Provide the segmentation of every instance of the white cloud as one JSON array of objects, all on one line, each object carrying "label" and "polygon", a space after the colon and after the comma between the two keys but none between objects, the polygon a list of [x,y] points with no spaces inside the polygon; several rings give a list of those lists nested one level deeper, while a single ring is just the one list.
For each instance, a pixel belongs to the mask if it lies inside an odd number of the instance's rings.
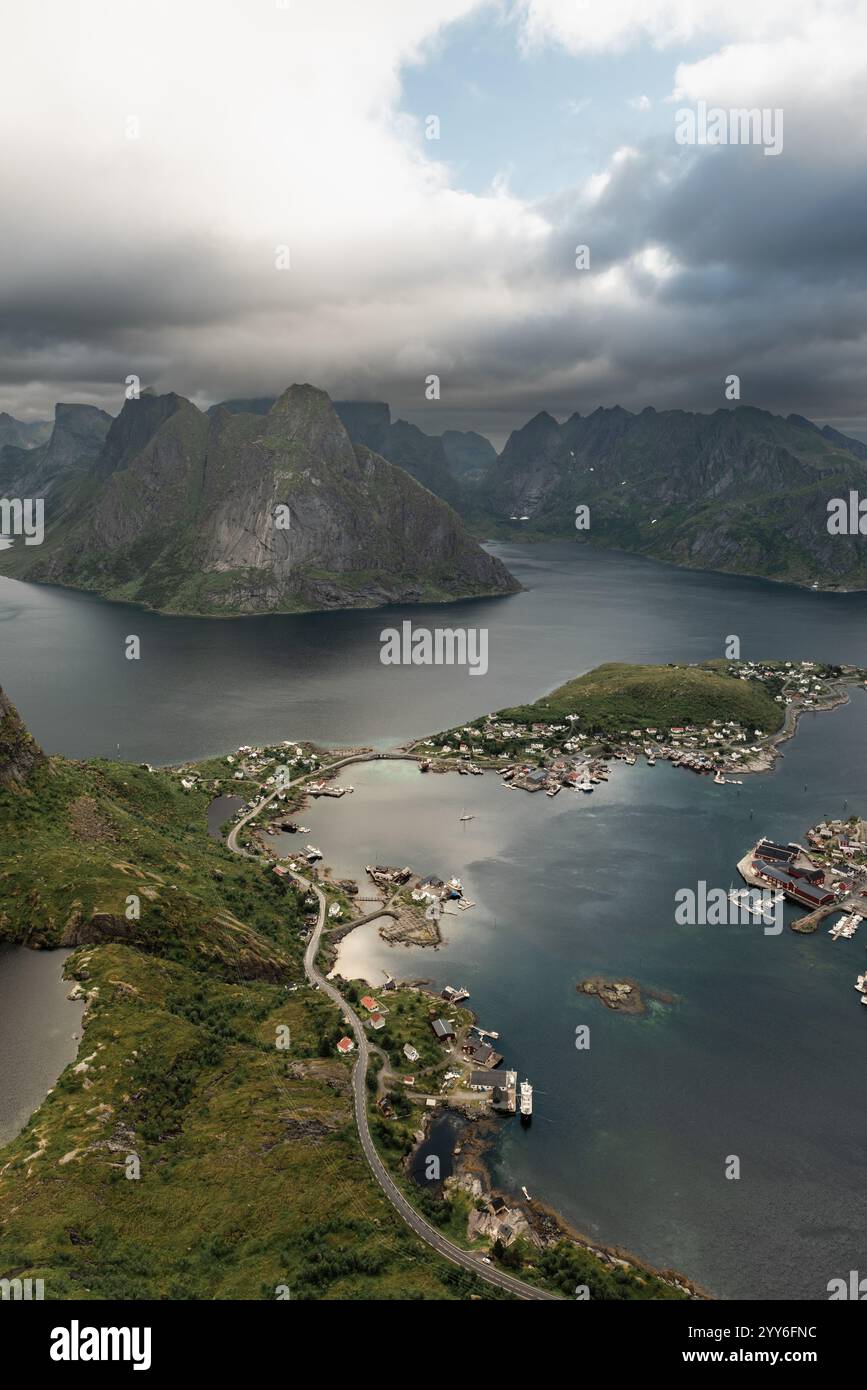
[{"label": "white cloud", "polygon": [[556,42],[574,53],[618,51],[647,41],[660,49],[704,40],[725,42],[776,40],[798,31],[803,32],[825,21],[860,25],[864,16],[864,0],[767,0],[646,0],[518,0],[515,8],[521,19],[526,43],[535,46]]},{"label": "white cloud", "polygon": [[[691,404],[719,377],[717,357],[754,359],[753,388],[773,352],[783,364],[794,340],[819,363],[811,378],[798,362],[792,389],[807,414],[822,397],[823,381],[847,383],[836,414],[843,419],[864,357],[860,283],[821,283],[822,237],[834,235],[829,256],[840,257],[860,206],[850,186],[858,168],[863,4],[853,0],[716,4],[698,0],[528,0],[513,10],[528,45],[557,44],[575,53],[615,51],[641,40],[671,50],[672,80],[683,101],[786,106],[786,155],[749,176],[748,152],[681,150],[658,135],[600,158],[593,177],[534,206],[509,191],[512,151],[504,144],[499,175],[482,195],[462,191],[420,122],[402,110],[402,73],[441,43],[449,24],[480,8],[474,0],[295,0],[285,9],[263,0],[80,0],[79,5],[31,0],[4,21],[8,62],[1,89],[3,218],[0,227],[0,409],[44,412],[56,398],[91,399],[116,407],[126,373],[197,397],[266,393],[300,377],[342,394],[396,397],[397,407],[413,414],[428,371],[443,374],[443,410],[528,412],[530,404],[572,407],[571,390],[636,404]],[[705,57],[676,67],[676,44],[706,45]],[[591,245],[592,271],[575,271],[574,246]],[[273,252],[280,243],[290,246],[292,270],[276,271]],[[823,207],[815,211],[802,189],[821,185]],[[141,121],[140,140],[124,136],[130,115]],[[790,178],[788,202],[768,183]],[[570,113],[580,116],[591,100],[575,98]]]}]

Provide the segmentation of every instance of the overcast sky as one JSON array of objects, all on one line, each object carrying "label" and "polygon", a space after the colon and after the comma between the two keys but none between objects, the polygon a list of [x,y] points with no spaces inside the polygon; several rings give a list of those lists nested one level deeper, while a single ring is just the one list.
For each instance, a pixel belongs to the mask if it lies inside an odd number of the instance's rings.
[{"label": "overcast sky", "polygon": [[[228,396],[275,393],[293,381],[311,381],[339,397],[377,398],[429,430],[475,426],[498,440],[542,407],[559,417],[614,404],[711,410],[725,404],[725,377],[739,375],[742,401],[867,432],[867,120],[867,0],[490,0],[21,0],[4,6],[0,242],[0,407],[25,419],[49,415],[56,400],[95,402],[116,413],[128,374],[159,390],[175,389],[203,405]],[[674,139],[678,110],[709,106],[783,109],[783,150],[768,157],[760,145],[684,146]],[[425,400],[427,375],[441,377],[441,400]],[[578,244],[590,245],[590,269],[574,267]],[[430,115],[439,119],[439,139],[426,139]]]}]

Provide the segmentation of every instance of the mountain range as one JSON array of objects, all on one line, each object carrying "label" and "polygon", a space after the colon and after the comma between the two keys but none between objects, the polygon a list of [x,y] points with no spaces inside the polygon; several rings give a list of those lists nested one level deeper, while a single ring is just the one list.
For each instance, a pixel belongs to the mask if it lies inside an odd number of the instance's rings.
[{"label": "mountain range", "polygon": [[[500,563],[477,545],[471,536],[529,540],[564,538],[637,553],[685,567],[744,574],[831,589],[867,589],[867,563],[862,536],[829,534],[828,502],[854,491],[867,496],[867,445],[828,426],[741,406],[709,413],[603,408],[559,422],[545,411],[511,434],[501,454],[479,433],[450,430],[434,436],[403,420],[393,420],[386,402],[333,401],[311,386],[294,386],[280,396],[224,401],[204,412],[174,393],[127,402],[116,420],[92,406],[58,405],[50,437],[28,447],[12,416],[0,417],[0,494],[46,496],[45,545],[2,552],[0,570],[18,577],[67,584],[170,611],[222,614],[364,606],[512,592],[517,586]],[[273,512],[282,503],[289,509],[289,530],[275,529]]]},{"label": "mountain range", "polygon": [[[474,534],[502,539],[565,538],[641,554],[678,566],[767,577],[780,581],[844,589],[867,589],[867,558],[862,537],[828,534],[828,501],[856,491],[867,496],[867,444],[795,414],[784,418],[753,407],[737,407],[704,414],[647,407],[639,413],[602,406],[586,416],[575,413],[562,423],[543,410],[510,436],[499,457],[481,434],[448,431],[435,437],[404,421],[393,422],[386,403],[341,401],[334,404],[353,440],[374,449],[456,507]],[[576,529],[576,507],[589,508],[587,529]]]},{"label": "mountain range", "polygon": [[[521,533],[537,537],[577,535],[577,539],[643,554],[681,566],[762,576],[795,583],[844,588],[867,588],[867,555],[862,537],[828,534],[828,501],[855,490],[867,494],[867,446],[828,427],[822,429],[800,416],[781,417],[747,406],[706,415],[647,408],[637,415],[615,406],[559,423],[544,411],[511,435],[495,466],[488,469],[478,486],[476,501],[482,515],[498,525],[498,534]],[[576,532],[576,507],[589,507],[589,528]]]},{"label": "mountain range", "polygon": [[15,577],[73,586],[168,612],[225,615],[441,601],[513,592],[518,586],[501,563],[478,546],[447,503],[361,442],[353,443],[327,394],[312,387],[295,385],[264,410],[216,408],[206,413],[175,393],[128,400],[116,420],[89,406],[58,406],[51,440],[29,451],[6,447],[0,453],[0,486],[8,494],[46,497],[46,536],[42,546],[15,545],[2,556],[2,571]]}]

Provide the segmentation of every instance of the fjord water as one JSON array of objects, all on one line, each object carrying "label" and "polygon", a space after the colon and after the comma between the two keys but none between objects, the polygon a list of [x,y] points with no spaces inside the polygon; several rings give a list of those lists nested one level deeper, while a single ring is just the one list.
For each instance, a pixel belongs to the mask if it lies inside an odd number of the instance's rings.
[{"label": "fjord water", "polygon": [[[407,977],[467,985],[483,1025],[501,1031],[506,1061],[535,1083],[536,1114],[529,1130],[505,1123],[495,1165],[498,1179],[555,1205],[584,1232],[685,1272],[722,1297],[825,1298],[828,1280],[864,1266],[867,1201],[859,1171],[867,1133],[860,1081],[867,1018],[852,984],[864,966],[867,926],[851,941],[763,934],[760,927],[676,927],[673,893],[700,880],[727,889],[741,854],[762,833],[796,839],[821,816],[867,810],[867,697],[858,692],[847,708],[805,719],[774,773],[723,788],[665,765],[622,768],[590,797],[564,792],[554,800],[504,790],[496,778],[423,777],[410,765],[353,767],[354,796],[312,804],[304,819],[335,871],[357,874],[373,859],[461,876],[477,908],[445,921],[447,944],[437,953],[385,947],[368,926],[349,937],[340,959]],[[815,658],[867,664],[867,595],[829,596],[754,581],[678,571],[629,557],[554,544],[497,550],[527,590],[509,598],[438,607],[224,621],[165,618],[68,592],[0,581],[0,680],[45,748],[73,756],[116,755],[160,764],[285,737],[385,746],[541,693],[603,660],[696,660],[722,654],[727,636],[738,635],[743,657]],[[487,626],[490,670],[483,678],[450,668],[382,667],[378,634],[405,619],[417,626]],[[638,1019],[615,1014],[575,992],[576,981],[593,974],[627,975],[678,998]],[[124,638],[141,636],[141,661],[124,660]],[[575,1026],[591,1025],[590,1051],[574,1048]],[[728,1182],[723,1171],[729,1155],[740,1157],[742,1177]]]},{"label": "fjord water", "polygon": [[[684,927],[675,924],[675,892],[699,882],[729,890],[738,860],[761,833],[800,839],[813,820],[867,805],[867,695],[858,692],[850,707],[808,717],[775,773],[722,787],[666,764],[617,768],[590,796],[564,791],[555,799],[506,790],[497,777],[422,776],[408,764],[372,764],[353,770],[354,795],[311,804],[304,816],[333,873],[364,876],[367,861],[404,864],[445,878],[457,873],[475,907],[440,919],[445,943],[437,951],[384,944],[371,923],[341,941],[337,969],[381,987],[385,975],[467,987],[481,1026],[498,1031],[505,1064],[535,1084],[532,1127],[504,1120],[492,1169],[503,1186],[517,1194],[522,1186],[563,1213],[580,1231],[686,1273],[719,1297],[825,1298],[828,1280],[864,1265],[867,1200],[863,1178],[867,1123],[861,1088],[867,1021],[853,982],[865,967],[865,928],[851,941],[833,942],[827,933],[764,935],[761,925]],[[591,975],[633,979],[675,1000],[636,1018],[615,1013],[575,990],[577,982]],[[590,1049],[576,1050],[575,1029],[590,1027]],[[732,1155],[740,1159],[741,1179],[726,1179],[726,1164]]]},{"label": "fjord water", "polygon": [[[455,604],[229,620],[166,617],[66,590],[22,584],[0,577],[0,681],[45,749],[77,757],[100,755],[162,763],[206,756],[246,743],[305,737],[333,745],[365,742],[384,747],[538,695],[603,661],[680,661],[722,656],[728,635],[740,637],[742,657],[815,658],[867,664],[867,594],[824,595],[763,582],[677,570],[637,558],[562,543],[492,548],[527,589],[513,596]],[[385,667],[380,661],[380,632],[405,620],[422,627],[482,626],[489,630],[489,671],[482,677],[456,667]],[[125,659],[125,637],[135,634],[141,641],[141,660]]]}]

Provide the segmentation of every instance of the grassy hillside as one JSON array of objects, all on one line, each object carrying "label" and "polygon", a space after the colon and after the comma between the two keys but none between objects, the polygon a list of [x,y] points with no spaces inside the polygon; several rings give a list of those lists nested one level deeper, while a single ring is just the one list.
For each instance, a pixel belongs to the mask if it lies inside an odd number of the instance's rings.
[{"label": "grassy hillside", "polygon": [[607,663],[563,685],[532,704],[500,711],[502,717],[525,723],[561,719],[568,715],[579,715],[579,728],[592,733],[612,733],[651,726],[661,729],[690,724],[704,726],[714,719],[731,720],[770,732],[781,726],[783,714],[766,687],[755,681],[742,681],[720,669],[725,663],[710,663],[698,666]]},{"label": "grassy hillside", "polygon": [[[204,829],[205,793],[182,790],[172,774],[105,762],[81,765],[54,758],[40,763],[14,792],[0,788],[0,937],[33,945],[78,943],[66,969],[87,997],[84,1032],[78,1056],[21,1134],[0,1152],[0,1277],[42,1277],[48,1298],[273,1298],[280,1284],[296,1299],[498,1297],[494,1290],[432,1255],[397,1218],[372,1179],[358,1147],[351,1106],[349,1065],[333,1048],[344,1029],[336,1008],[303,981],[298,903],[269,873],[209,840]],[[290,1028],[288,1051],[275,1046],[280,1024]],[[141,902],[140,920],[124,915],[131,895]],[[126,1177],[131,1155],[140,1161],[140,1177]]]}]

